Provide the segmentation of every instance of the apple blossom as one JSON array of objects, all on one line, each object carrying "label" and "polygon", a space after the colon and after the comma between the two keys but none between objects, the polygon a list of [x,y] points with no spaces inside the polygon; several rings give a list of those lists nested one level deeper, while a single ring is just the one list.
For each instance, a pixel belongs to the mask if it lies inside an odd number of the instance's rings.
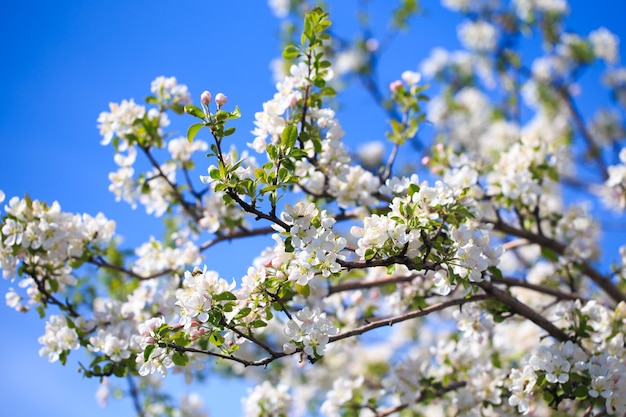
[{"label": "apple blossom", "polygon": [[[565,0],[443,0],[443,5],[467,18],[457,29],[463,50],[434,49],[419,69],[392,75],[389,90],[379,88],[374,68],[387,46],[366,29],[355,43],[337,38],[323,9],[305,10],[304,2],[270,2],[276,16],[304,18],[302,34],[286,45],[274,94],[255,112],[248,152],[239,148],[248,141],[235,131],[240,110],[226,111],[227,96],[215,95],[216,113],[208,111],[213,96],[206,90],[200,96],[201,109],[190,104],[188,88],[173,77],[156,77],[145,106],[125,99],[97,117],[103,144],[113,146],[116,170],[108,175],[115,200],[145,207],[146,214],[165,219],[166,230],[145,239],[133,250],[123,249],[114,224],[103,215],[67,213],[58,204],[13,196],[3,208],[0,227],[0,266],[4,278],[18,282],[5,293],[6,305],[20,312],[34,309],[47,319],[39,356],[63,363],[79,348],[89,353],[92,362],[79,365],[84,376],[101,378],[100,401],[109,396],[116,377],[127,378],[130,395],[147,400],[137,408],[142,415],[204,416],[201,398],[191,393],[174,406],[160,391],[160,377],[181,375],[189,383],[214,370],[247,377],[254,385],[242,401],[244,416],[306,415],[307,410],[329,416],[445,415],[478,416],[560,413],[622,415],[626,412],[626,369],[623,325],[626,321],[626,248],[612,248],[603,237],[602,209],[586,203],[599,197],[621,217],[626,205],[626,156],[620,106],[626,103],[626,71],[619,67],[618,39],[603,27],[584,37],[564,30]],[[333,97],[353,78],[360,80],[388,119],[387,145],[378,139],[352,149]],[[618,106],[604,106],[588,120],[577,104],[587,89],[572,88],[584,68],[599,60],[612,66],[603,77]],[[225,280],[213,247],[247,237],[265,239],[265,247],[248,260],[242,246],[232,246],[245,274]],[[171,114],[198,119],[183,138],[167,132]],[[518,56],[515,47],[529,32],[547,48]],[[400,28],[413,14],[401,8],[393,24]],[[417,128],[427,122],[433,138]],[[99,281],[88,279],[97,268]],[[440,87],[427,91],[426,81]]]}]

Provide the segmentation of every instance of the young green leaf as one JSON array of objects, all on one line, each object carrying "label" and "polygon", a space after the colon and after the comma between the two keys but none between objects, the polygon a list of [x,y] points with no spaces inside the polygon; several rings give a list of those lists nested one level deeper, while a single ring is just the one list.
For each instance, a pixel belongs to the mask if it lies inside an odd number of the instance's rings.
[{"label": "young green leaf", "polygon": [[201,128],[204,127],[204,123],[195,123],[188,128],[187,134],[187,138],[190,143],[191,143]]},{"label": "young green leaf", "polygon": [[189,114],[196,117],[204,120],[205,116],[205,114],[203,110],[196,106],[192,105],[185,105],[184,108],[185,113]]},{"label": "young green leaf", "polygon": [[281,140],[282,144],[286,146],[287,148],[291,148],[295,145],[298,135],[297,127],[293,125],[288,125],[283,131],[281,136]]},{"label": "young green leaf", "polygon": [[293,59],[297,58],[299,54],[299,50],[294,46],[293,45],[289,45],[284,48],[282,55],[284,59]]}]

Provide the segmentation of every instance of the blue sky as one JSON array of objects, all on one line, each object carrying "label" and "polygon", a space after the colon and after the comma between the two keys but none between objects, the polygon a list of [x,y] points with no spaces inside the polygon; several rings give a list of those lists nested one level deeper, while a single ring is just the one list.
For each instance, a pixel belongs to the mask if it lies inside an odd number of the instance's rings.
[{"label": "blue sky", "polygon": [[[248,142],[254,114],[274,92],[268,61],[279,55],[278,24],[263,0],[221,1],[69,1],[59,2],[1,2],[0,7],[0,79],[4,80],[0,105],[0,143],[2,150],[0,169],[0,187],[8,197],[28,193],[34,198],[51,202],[57,199],[65,211],[95,213],[101,211],[118,223],[118,231],[130,246],[143,242],[152,234],[159,235],[158,222],[150,221],[140,208],[132,212],[125,203],[116,203],[108,190],[108,173],[115,168],[111,149],[100,146],[96,123],[99,112],[108,109],[108,103],[131,97],[140,102],[149,92],[150,82],[159,75],[175,76],[189,87],[197,103],[200,91],[224,92],[229,98],[229,104],[238,104],[244,115],[237,125],[240,144]],[[20,315],[2,305],[0,311],[6,337],[0,345],[0,409],[5,415],[35,416],[134,415],[129,401],[117,401],[101,412],[94,400],[97,381],[85,380],[76,372],[75,358],[71,357],[66,368],[39,358],[37,338],[43,333],[44,323],[35,314]],[[455,17],[432,6],[429,19],[417,18],[414,32],[399,37],[382,66],[381,85],[386,85],[406,69],[414,70],[434,46],[456,47]],[[339,116],[351,142],[381,139],[386,125],[385,119],[364,94],[349,89],[346,103]],[[621,0],[571,1],[573,12],[567,26],[584,34],[600,26],[605,26],[626,41],[626,28],[622,25],[625,8]],[[213,415],[239,415],[239,398],[244,392],[240,385],[233,387],[211,378],[202,393]],[[340,0],[331,14],[337,32],[350,36],[354,27],[351,19],[356,1]],[[245,272],[224,261],[217,268],[227,277]],[[208,257],[228,256],[233,248],[226,247]],[[190,120],[181,120],[174,124],[182,133]],[[581,105],[584,111],[598,104],[593,99]],[[384,0],[373,4],[375,11],[384,7]],[[1,281],[0,291],[4,292],[10,285]],[[621,56],[626,59],[626,48],[621,44]],[[197,174],[206,174],[202,165]],[[428,8],[435,2],[423,1]]]}]

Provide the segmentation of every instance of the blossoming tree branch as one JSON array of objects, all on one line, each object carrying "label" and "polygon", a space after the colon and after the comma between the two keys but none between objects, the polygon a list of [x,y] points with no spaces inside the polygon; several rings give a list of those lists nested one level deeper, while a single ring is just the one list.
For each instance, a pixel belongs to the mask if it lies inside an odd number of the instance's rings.
[{"label": "blossoming tree branch", "polygon": [[[128,100],[113,104],[98,119],[103,145],[113,148],[117,170],[108,176],[115,198],[166,220],[169,228],[163,241],[153,238],[130,253],[120,247],[114,223],[103,215],[66,213],[57,202],[47,203],[27,196],[9,198],[2,213],[0,259],[3,277],[11,282],[6,303],[19,312],[35,310],[47,320],[39,354],[51,362],[75,365],[72,354],[82,348],[90,361],[77,363],[84,377],[100,378],[104,397],[114,384],[128,384],[137,415],[205,416],[199,396],[184,396],[180,401],[159,391],[158,379],[180,372],[189,381],[211,372],[235,373],[256,382],[242,401],[245,416],[287,416],[314,413],[329,416],[387,416],[624,415],[626,411],[626,247],[607,243],[601,236],[602,227],[586,202],[594,202],[623,216],[626,205],[626,154],[623,118],[626,101],[626,70],[618,65],[617,38],[603,27],[582,36],[565,30],[566,0],[502,2],[443,0],[444,6],[466,17],[457,30],[464,51],[434,50],[418,72],[406,70],[384,89],[378,81],[377,63],[389,38],[374,39],[367,18],[361,21],[361,38],[353,43],[335,35],[328,13],[305,2],[270,2],[277,15],[292,25],[282,56],[275,95],[259,108],[251,136],[236,130],[241,111],[224,93],[201,92],[195,106],[186,86],[163,76],[153,81],[145,105]],[[333,106],[347,81],[360,82],[390,125],[385,139],[351,152]],[[230,280],[219,275],[219,264],[205,255],[222,242],[239,242],[251,236],[266,237],[267,248],[250,259],[246,275]],[[576,84],[589,65],[604,66],[602,82],[613,102],[590,116],[579,109],[585,93]],[[414,1],[402,0],[392,16],[391,36],[420,10]],[[173,138],[167,131],[170,116],[188,120],[187,136]],[[532,58],[516,49],[525,36],[538,41],[541,52]],[[134,165],[138,157],[150,162],[151,170],[138,173]],[[434,132],[433,138],[421,134],[424,124]],[[167,150],[168,158],[160,161],[157,150]],[[78,278],[95,267],[98,275]]]}]

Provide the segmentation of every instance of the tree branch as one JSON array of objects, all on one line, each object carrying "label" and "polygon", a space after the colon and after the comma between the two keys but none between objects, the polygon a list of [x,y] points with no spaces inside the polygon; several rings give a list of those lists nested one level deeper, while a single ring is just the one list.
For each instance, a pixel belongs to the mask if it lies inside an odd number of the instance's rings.
[{"label": "tree branch", "polygon": [[494,286],[490,282],[484,281],[473,283],[477,286],[483,289],[486,293],[491,295],[497,300],[507,305],[515,313],[531,321],[546,331],[552,337],[560,341],[565,341],[573,339],[563,331],[554,325],[548,320],[535,311],[506,292]]},{"label": "tree branch", "polygon": [[329,343],[359,335],[378,328],[392,325],[419,317],[425,316],[434,312],[442,310],[454,306],[463,305],[467,303],[482,301],[493,297],[489,294],[479,294],[469,297],[450,300],[435,304],[419,310],[388,318],[371,321],[367,324],[352,330],[344,332],[334,336],[329,337]]},{"label": "tree branch", "polygon": [[[496,221],[485,221],[494,225],[494,229],[507,234],[526,239],[531,242],[550,249],[562,256],[566,256],[567,246],[551,238],[545,236],[541,236],[526,230],[520,229],[506,223],[500,219]],[[616,302],[626,301],[626,294],[622,293],[617,286],[612,283],[609,278],[604,276],[587,261],[583,260],[576,261],[572,260],[573,263],[580,267],[580,270],[594,282],[599,287]]]}]

